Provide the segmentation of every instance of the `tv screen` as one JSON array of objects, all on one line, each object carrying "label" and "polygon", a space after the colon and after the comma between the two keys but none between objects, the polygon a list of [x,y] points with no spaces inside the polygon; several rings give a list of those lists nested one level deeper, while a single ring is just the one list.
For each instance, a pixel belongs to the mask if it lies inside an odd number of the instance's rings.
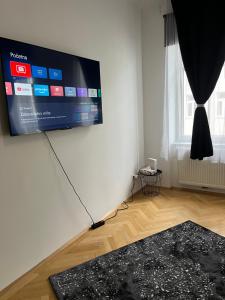
[{"label": "tv screen", "polygon": [[65,129],[80,126],[86,126],[94,124],[100,124],[103,122],[102,113],[102,101],[100,75],[100,65],[98,61],[88,59],[20,42],[3,38],[0,38],[0,55],[2,66],[2,77],[4,81],[11,135],[17,135],[34,133],[57,129]]}]

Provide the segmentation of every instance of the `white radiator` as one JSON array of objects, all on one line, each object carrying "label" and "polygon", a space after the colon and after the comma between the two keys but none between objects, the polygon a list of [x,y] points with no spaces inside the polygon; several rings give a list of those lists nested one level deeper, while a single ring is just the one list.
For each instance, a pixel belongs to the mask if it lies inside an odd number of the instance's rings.
[{"label": "white radiator", "polygon": [[214,188],[221,189],[225,189],[225,164],[217,163],[212,163],[209,161],[196,161],[188,159],[178,160],[178,181],[180,184],[197,186],[202,187]]}]

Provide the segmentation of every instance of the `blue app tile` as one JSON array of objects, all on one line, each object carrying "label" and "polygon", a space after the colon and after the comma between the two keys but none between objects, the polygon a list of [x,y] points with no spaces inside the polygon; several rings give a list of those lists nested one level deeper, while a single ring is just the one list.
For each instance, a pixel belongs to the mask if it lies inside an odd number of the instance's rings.
[{"label": "blue app tile", "polygon": [[49,96],[49,89],[48,85],[42,85],[34,84],[34,95],[37,96]]},{"label": "blue app tile", "polygon": [[76,113],[75,112],[74,117],[75,122],[80,122],[81,120],[81,114],[80,113]]},{"label": "blue app tile", "polygon": [[74,87],[65,87],[65,96],[70,97],[76,97],[76,88]]},{"label": "blue app tile", "polygon": [[62,80],[62,70],[58,69],[53,69],[49,68],[49,78],[53,80]]},{"label": "blue app tile", "polygon": [[32,76],[35,78],[42,78],[46,79],[48,77],[47,74],[47,68],[38,66],[32,66]]}]

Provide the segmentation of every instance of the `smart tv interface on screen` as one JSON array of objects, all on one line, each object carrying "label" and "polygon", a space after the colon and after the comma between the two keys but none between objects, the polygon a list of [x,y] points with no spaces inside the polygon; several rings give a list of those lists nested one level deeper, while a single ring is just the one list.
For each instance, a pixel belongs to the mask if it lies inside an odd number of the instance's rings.
[{"label": "smart tv interface on screen", "polygon": [[98,61],[96,61],[24,43],[3,38],[0,38],[0,55],[2,66],[2,73],[5,87],[11,135],[16,135],[27,134],[57,129],[65,129],[80,126],[86,126],[96,124],[100,124],[103,122],[102,113],[102,103],[100,73],[100,66]]}]

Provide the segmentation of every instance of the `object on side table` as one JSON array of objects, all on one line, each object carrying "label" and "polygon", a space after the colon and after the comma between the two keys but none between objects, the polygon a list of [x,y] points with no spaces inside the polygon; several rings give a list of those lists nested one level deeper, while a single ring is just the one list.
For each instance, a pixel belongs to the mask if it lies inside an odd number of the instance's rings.
[{"label": "object on side table", "polygon": [[157,159],[152,158],[148,158],[150,168],[152,169],[150,170],[155,170],[153,171],[157,172]]},{"label": "object on side table", "polygon": [[139,172],[140,173],[144,175],[153,175],[157,173],[157,159],[149,158],[148,157],[149,165],[145,167],[140,169]]},{"label": "object on side table", "polygon": [[139,169],[139,177],[141,182],[142,190],[145,195],[149,195],[154,196],[158,195],[160,193],[161,179],[162,171],[158,169],[152,173],[149,171],[150,172],[146,172],[148,168],[147,166],[146,168]]}]

